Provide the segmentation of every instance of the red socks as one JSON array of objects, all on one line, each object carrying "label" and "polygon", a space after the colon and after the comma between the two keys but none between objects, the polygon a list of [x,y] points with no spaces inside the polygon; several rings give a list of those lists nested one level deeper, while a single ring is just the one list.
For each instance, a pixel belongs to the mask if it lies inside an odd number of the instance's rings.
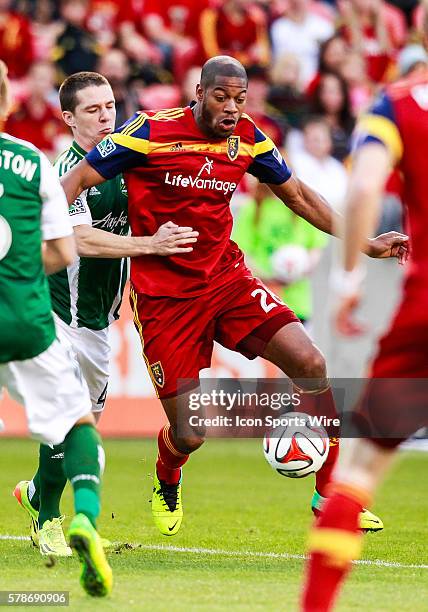
[{"label": "red socks", "polygon": [[156,467],[158,478],[165,481],[169,484],[177,484],[179,481],[181,472],[180,468],[185,464],[189,457],[189,455],[181,452],[176,448],[169,425],[165,425],[160,431],[158,435],[158,457]]},{"label": "red socks", "polygon": [[310,557],[307,563],[304,589],[301,608],[302,612],[327,612],[331,610],[340,586],[344,580],[351,567],[351,561],[359,556],[362,543],[362,536],[359,530],[359,514],[364,506],[369,506],[367,496],[363,491],[344,485],[333,485],[333,491],[323,507],[323,512],[311,532],[309,539],[309,547]]},{"label": "red socks", "polygon": [[329,453],[327,458],[324,464],[319,471],[315,474],[316,480],[316,489],[319,494],[324,497],[327,497],[327,486],[331,483],[333,470],[339,455],[339,438],[330,438],[330,442]]}]

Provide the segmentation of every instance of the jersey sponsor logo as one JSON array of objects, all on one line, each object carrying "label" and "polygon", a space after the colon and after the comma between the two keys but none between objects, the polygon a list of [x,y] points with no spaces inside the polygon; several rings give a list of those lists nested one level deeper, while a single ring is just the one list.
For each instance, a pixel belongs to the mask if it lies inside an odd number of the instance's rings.
[{"label": "jersey sponsor logo", "polygon": [[128,218],[127,214],[121,212],[119,216],[114,216],[110,211],[103,219],[93,220],[92,225],[93,227],[97,227],[106,230],[104,231],[114,232],[118,226],[121,230],[125,228],[127,229]]},{"label": "jersey sponsor logo", "polygon": [[10,170],[16,175],[17,175],[31,183],[37,168],[37,163],[27,159],[27,161],[21,154],[16,154],[12,151],[6,149],[0,150],[0,168],[6,170]]},{"label": "jersey sponsor logo", "polygon": [[164,373],[162,365],[160,361],[158,361],[153,364],[150,365],[150,368],[153,380],[155,381],[156,385],[163,389],[165,382],[165,380]]},{"label": "jersey sponsor logo", "polygon": [[98,188],[94,186],[90,188],[88,192],[88,196],[101,195],[101,192],[97,189]]},{"label": "jersey sponsor logo", "polygon": [[174,144],[170,147],[170,151],[172,152],[177,151],[183,151],[184,149],[183,144],[180,142]]},{"label": "jersey sponsor logo", "polygon": [[200,169],[196,177],[191,175],[173,174],[168,171],[165,176],[164,183],[175,187],[194,188],[201,190],[206,190],[208,189],[222,192],[226,195],[236,189],[237,184],[229,181],[225,181],[214,178],[205,178],[206,175],[211,176],[214,166],[214,161],[205,156],[205,162]]},{"label": "jersey sponsor logo", "polygon": [[80,197],[78,197],[69,207],[69,215],[72,216],[78,214],[82,214],[86,213],[86,208],[84,203]]},{"label": "jersey sponsor logo", "polygon": [[233,135],[228,137],[227,142],[227,154],[229,158],[231,161],[235,161],[239,154],[240,142],[240,137],[238,136],[233,136]]},{"label": "jersey sponsor logo", "polygon": [[117,147],[109,135],[108,137],[104,138],[96,147],[102,158],[103,157],[104,158],[111,154],[116,148]]}]

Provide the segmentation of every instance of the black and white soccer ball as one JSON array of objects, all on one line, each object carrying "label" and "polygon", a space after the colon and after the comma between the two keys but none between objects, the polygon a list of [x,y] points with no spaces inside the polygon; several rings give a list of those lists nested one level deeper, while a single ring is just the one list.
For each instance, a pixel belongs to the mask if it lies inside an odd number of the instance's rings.
[{"label": "black and white soccer ball", "polygon": [[326,461],[329,451],[329,437],[324,427],[312,424],[307,414],[296,412],[292,412],[281,415],[282,424],[267,432],[264,437],[263,446],[265,458],[272,468],[282,475],[292,478],[301,478],[317,472]]}]

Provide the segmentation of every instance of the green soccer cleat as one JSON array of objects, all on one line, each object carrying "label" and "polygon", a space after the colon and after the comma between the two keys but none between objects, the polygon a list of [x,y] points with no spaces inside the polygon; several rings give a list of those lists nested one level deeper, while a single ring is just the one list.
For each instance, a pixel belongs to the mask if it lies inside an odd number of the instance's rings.
[{"label": "green soccer cleat", "polygon": [[[384,526],[382,520],[370,511],[364,508],[359,515],[359,524],[360,530],[366,533],[369,532],[375,532],[383,530]],[[312,511],[316,517],[320,516],[324,502],[325,502],[326,498],[322,496],[315,490],[313,496],[311,503],[311,507]]]},{"label": "green soccer cleat", "polygon": [[60,557],[67,557],[72,556],[72,549],[68,546],[63,533],[62,524],[65,518],[65,515],[45,521],[42,528],[39,531],[39,545],[40,553],[45,556],[49,555]]},{"label": "green soccer cleat", "polygon": [[30,535],[32,543],[35,547],[39,548],[39,529],[38,522],[39,512],[32,506],[28,497],[28,489],[29,481],[19,481],[13,492],[13,495],[21,506],[28,514],[31,520],[30,527]]},{"label": "green soccer cleat", "polygon": [[153,485],[152,508],[152,513],[155,524],[159,530],[163,535],[170,536],[175,535],[180,528],[183,516],[183,512],[181,498],[181,476],[179,483],[175,485],[168,484],[158,478],[155,473]]},{"label": "green soccer cleat", "polygon": [[106,559],[100,536],[87,517],[83,514],[79,512],[72,520],[68,533],[71,547],[77,551],[82,566],[82,570],[80,578],[81,585],[88,594],[95,597],[102,597],[111,593],[113,584],[113,579],[112,570]]}]

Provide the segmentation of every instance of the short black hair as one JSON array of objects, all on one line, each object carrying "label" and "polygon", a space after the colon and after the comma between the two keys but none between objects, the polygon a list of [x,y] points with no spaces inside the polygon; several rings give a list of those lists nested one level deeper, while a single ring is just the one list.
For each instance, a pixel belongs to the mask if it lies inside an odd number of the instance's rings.
[{"label": "short black hair", "polygon": [[73,74],[66,78],[59,89],[59,95],[61,110],[64,111],[74,112],[78,102],[76,94],[79,91],[89,86],[96,86],[109,85],[108,80],[100,74],[95,72],[84,71]]},{"label": "short black hair", "polygon": [[217,56],[210,59],[203,66],[201,74],[201,86],[205,88],[214,84],[216,76],[221,76],[241,78],[245,80],[248,85],[248,77],[244,66],[236,59],[230,56],[225,55],[223,56]]}]

